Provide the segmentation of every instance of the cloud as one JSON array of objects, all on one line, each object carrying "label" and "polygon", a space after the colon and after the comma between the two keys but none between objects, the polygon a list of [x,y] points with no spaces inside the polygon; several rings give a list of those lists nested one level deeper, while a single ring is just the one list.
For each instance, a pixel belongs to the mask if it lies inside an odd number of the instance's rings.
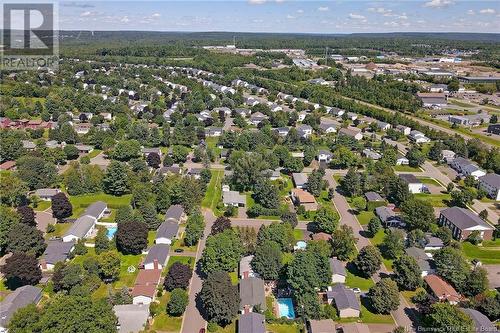
[{"label": "cloud", "polygon": [[432,0],[425,3],[424,2],[424,7],[437,8],[441,8],[454,4],[454,1],[450,0]]},{"label": "cloud", "polygon": [[161,15],[162,14],[156,13],[155,13],[150,16],[153,18],[159,18]]},{"label": "cloud", "polygon": [[370,7],[372,8],[368,8],[368,11],[384,15],[385,16],[390,16],[392,15],[392,11],[391,9],[387,9],[382,7]]},{"label": "cloud", "polygon": [[488,9],[483,9],[479,11],[479,13],[484,14],[495,14],[496,12],[496,10],[495,9],[487,8]]},{"label": "cloud", "polygon": [[324,7],[322,6],[320,7],[318,7],[318,11],[328,11],[329,9],[329,7],[325,6]]},{"label": "cloud", "polygon": [[261,19],[253,19],[252,22],[255,23],[262,23],[265,22]]},{"label": "cloud", "polygon": [[408,15],[407,17],[406,13],[402,13],[402,14],[397,16],[397,18],[402,20],[406,20],[408,19]]},{"label": "cloud", "polygon": [[298,11],[297,9],[297,13],[301,14],[305,12],[304,11],[303,9],[299,9]]},{"label": "cloud", "polygon": [[475,15],[475,14],[474,10],[468,10],[467,13],[469,15]]},{"label": "cloud", "polygon": [[351,19],[360,20],[364,20],[365,18],[365,16],[359,14],[351,13],[349,15],[350,20]]},{"label": "cloud", "polygon": [[86,17],[91,15],[93,13],[90,11],[84,11],[86,12],[82,12],[80,15],[80,17]]},{"label": "cloud", "polygon": [[120,22],[125,23],[131,22],[130,21],[130,20],[128,16],[123,16],[120,20]]},{"label": "cloud", "polygon": [[288,14],[286,18],[289,19],[295,19],[296,17],[289,14]]},{"label": "cloud", "polygon": [[266,3],[266,0],[248,0],[248,3],[252,5],[260,5]]},{"label": "cloud", "polygon": [[83,8],[94,8],[95,6],[91,4],[85,3],[67,2],[62,2],[62,6],[65,7]]}]

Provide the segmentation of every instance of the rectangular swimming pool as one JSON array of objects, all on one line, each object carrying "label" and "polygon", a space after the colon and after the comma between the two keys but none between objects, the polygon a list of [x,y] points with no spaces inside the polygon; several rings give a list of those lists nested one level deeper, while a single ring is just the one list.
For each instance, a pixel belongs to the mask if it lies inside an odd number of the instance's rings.
[{"label": "rectangular swimming pool", "polygon": [[277,300],[279,313],[279,317],[285,317],[289,319],[293,319],[295,318],[295,314],[293,304],[292,298],[278,298]]}]

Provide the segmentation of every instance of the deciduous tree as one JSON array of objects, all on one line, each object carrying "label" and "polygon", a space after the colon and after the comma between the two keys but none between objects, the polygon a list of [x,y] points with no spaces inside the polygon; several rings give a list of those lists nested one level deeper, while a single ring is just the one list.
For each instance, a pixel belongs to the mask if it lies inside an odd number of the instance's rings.
[{"label": "deciduous tree", "polygon": [[52,213],[53,217],[59,220],[61,220],[70,216],[71,216],[72,212],[72,204],[63,192],[58,193],[52,197],[51,202]]},{"label": "deciduous tree", "polygon": [[221,325],[225,325],[229,323],[237,316],[240,304],[240,298],[237,286],[234,286],[231,282],[229,275],[225,272],[215,272],[208,275],[207,279],[203,283],[199,296],[199,298],[207,314],[208,319]]},{"label": "deciduous tree", "polygon": [[140,254],[147,246],[147,241],[148,231],[147,227],[144,223],[140,222],[130,221],[126,221],[119,224],[116,234],[116,241],[117,247],[122,253],[127,254]]},{"label": "deciduous tree", "polygon": [[38,284],[42,277],[42,275],[39,263],[35,256],[20,252],[13,254],[11,257],[7,258],[4,265],[0,267],[0,272],[3,274],[9,288],[14,289],[21,286],[28,285],[34,285]]},{"label": "deciduous tree", "polygon": [[282,267],[282,254],[281,249],[279,244],[273,241],[265,241],[257,247],[255,255],[251,263],[253,269],[265,280],[274,280],[278,279],[280,271]]},{"label": "deciduous tree", "polygon": [[368,293],[368,297],[370,300],[372,306],[376,312],[386,314],[397,309],[400,303],[399,295],[399,291],[396,282],[388,278],[384,278],[379,281],[372,287],[370,289]]},{"label": "deciduous tree", "polygon": [[175,262],[169,269],[165,279],[164,284],[165,289],[170,291],[179,288],[185,289],[189,286],[189,282],[192,276],[192,270],[190,266],[183,264],[179,262]]},{"label": "deciduous tree", "polygon": [[374,274],[380,267],[382,263],[382,258],[380,252],[376,247],[370,245],[362,248],[354,261],[356,268],[364,275],[368,277]]}]

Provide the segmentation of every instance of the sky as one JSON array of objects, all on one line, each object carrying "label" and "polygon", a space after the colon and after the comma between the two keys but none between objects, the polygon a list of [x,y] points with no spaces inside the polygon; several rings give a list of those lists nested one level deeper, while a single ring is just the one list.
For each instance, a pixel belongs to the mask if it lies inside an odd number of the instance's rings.
[{"label": "sky", "polygon": [[403,32],[477,32],[500,33],[500,1],[419,0],[409,1],[403,0],[383,1],[375,0],[303,1],[281,0],[238,0],[216,1],[211,0],[185,1],[111,1],[67,1],[59,3],[59,28],[65,30],[136,30],[159,31],[225,31],[248,32],[310,33]]}]

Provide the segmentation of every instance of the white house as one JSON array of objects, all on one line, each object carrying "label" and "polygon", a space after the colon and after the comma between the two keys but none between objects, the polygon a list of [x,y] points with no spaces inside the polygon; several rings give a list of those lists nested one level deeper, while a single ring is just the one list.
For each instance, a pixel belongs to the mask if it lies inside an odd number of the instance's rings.
[{"label": "white house", "polygon": [[400,131],[402,133],[406,136],[408,136],[410,134],[411,130],[411,128],[403,125],[397,125],[396,128],[396,130]]},{"label": "white house", "polygon": [[409,160],[405,157],[401,157],[396,160],[396,165],[409,165]]},{"label": "white house", "polygon": [[417,193],[422,193],[426,191],[426,186],[412,174],[401,174],[400,173],[399,178],[403,179],[408,185],[409,192],[414,194]]},{"label": "white house", "polygon": [[91,216],[85,215],[80,217],[74,222],[66,233],[63,237],[63,242],[70,242],[74,241],[75,242],[81,239],[90,237],[90,236],[95,229],[95,224],[96,226],[97,219]]},{"label": "white house", "polygon": [[421,132],[416,130],[412,130],[409,135],[409,139],[414,142],[417,143],[426,143],[430,142],[430,139],[427,137]]},{"label": "white house", "polygon": [[169,256],[170,246],[165,244],[155,244],[149,249],[147,254],[144,260],[143,265],[145,270],[159,269],[162,270],[165,266],[168,261]]},{"label": "white house", "polygon": [[179,227],[178,223],[177,223],[173,221],[165,221],[158,227],[156,235],[155,242],[157,244],[162,244],[171,245],[174,239],[177,238]]},{"label": "white house", "polygon": [[320,150],[318,156],[318,161],[320,162],[324,162],[328,163],[331,161],[332,157],[333,156],[331,152],[324,150]]}]

